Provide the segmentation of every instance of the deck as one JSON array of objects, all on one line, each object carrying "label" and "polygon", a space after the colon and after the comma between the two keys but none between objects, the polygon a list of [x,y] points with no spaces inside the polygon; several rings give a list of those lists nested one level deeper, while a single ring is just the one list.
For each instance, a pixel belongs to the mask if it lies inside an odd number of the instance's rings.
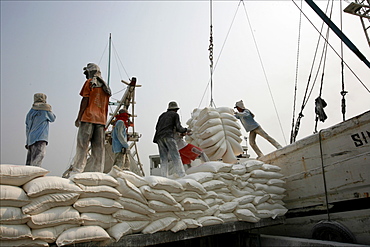
[{"label": "deck", "polygon": [[[91,247],[95,246],[114,247],[130,247],[149,246],[170,244],[174,242],[189,240],[193,240],[199,238],[210,237],[223,234],[240,232],[274,225],[283,224],[285,220],[285,217],[278,217],[275,219],[262,219],[256,223],[243,222],[241,221],[201,227],[193,229],[188,229],[174,233],[170,231],[164,231],[151,234],[133,234],[122,237],[119,242],[93,242],[70,245],[68,246],[81,247]],[[224,243],[220,243],[216,245],[221,246],[221,245],[225,246]],[[210,246],[208,242],[213,240],[208,240],[206,245]],[[233,244],[229,243],[229,245],[236,246]],[[215,241],[219,242],[219,238]],[[183,246],[178,244],[175,246]]]}]

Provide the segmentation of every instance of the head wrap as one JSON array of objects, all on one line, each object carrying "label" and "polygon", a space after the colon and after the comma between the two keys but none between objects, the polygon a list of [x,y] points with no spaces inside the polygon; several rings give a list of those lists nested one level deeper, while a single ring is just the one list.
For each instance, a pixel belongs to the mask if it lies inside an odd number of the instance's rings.
[{"label": "head wrap", "polygon": [[124,111],[124,113],[121,109],[120,114],[116,115],[116,120],[119,121],[117,120],[122,120],[125,124],[126,128],[130,127],[128,126],[133,126],[131,122],[129,120],[129,116],[132,115],[126,112],[128,111]]},{"label": "head wrap", "polygon": [[51,105],[47,104],[46,102],[47,96],[45,94],[41,93],[38,93],[34,94],[34,102],[32,108],[32,109],[37,110],[42,110],[51,111]]},{"label": "head wrap", "polygon": [[242,109],[246,109],[242,100],[239,101],[235,103],[235,107],[234,108],[238,107]]},{"label": "head wrap", "polygon": [[86,72],[88,79],[91,79],[90,83],[92,88],[97,87],[102,87],[102,88],[107,94],[111,96],[111,91],[109,87],[105,81],[103,80],[99,66],[93,63],[88,63],[86,67],[83,68]]}]

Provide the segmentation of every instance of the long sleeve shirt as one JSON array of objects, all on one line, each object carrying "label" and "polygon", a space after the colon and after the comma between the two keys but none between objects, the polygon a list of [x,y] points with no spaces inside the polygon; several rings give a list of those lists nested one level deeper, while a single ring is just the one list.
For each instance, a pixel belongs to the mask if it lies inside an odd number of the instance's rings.
[{"label": "long sleeve shirt", "polygon": [[254,119],[253,115],[252,114],[248,109],[244,109],[244,111],[243,112],[239,112],[234,115],[238,120],[239,118],[241,122],[246,131],[247,132],[251,131],[255,129],[260,126]]},{"label": "long sleeve shirt", "polygon": [[30,109],[26,117],[26,145],[30,146],[31,145],[38,141],[44,141],[48,142],[49,128],[49,124],[50,122],[54,122],[56,118],[55,114],[50,111],[42,110],[38,110]]},{"label": "long sleeve shirt", "polygon": [[156,132],[153,141],[155,143],[157,143],[157,139],[158,140],[165,137],[169,137],[174,138],[174,134],[175,132],[184,133],[187,131],[187,128],[182,127],[180,122],[179,115],[174,111],[172,111],[168,110],[168,111],[161,114],[156,125]]},{"label": "long sleeve shirt", "polygon": [[122,151],[122,148],[128,148],[127,137],[126,128],[123,120],[118,120],[115,125],[112,132],[112,149],[113,153],[118,153]]}]

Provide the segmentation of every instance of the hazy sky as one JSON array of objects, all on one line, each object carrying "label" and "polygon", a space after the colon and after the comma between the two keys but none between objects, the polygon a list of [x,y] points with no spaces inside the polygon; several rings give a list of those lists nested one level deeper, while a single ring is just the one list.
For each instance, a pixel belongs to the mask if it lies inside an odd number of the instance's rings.
[{"label": "hazy sky", "polygon": [[[113,46],[110,85],[114,94],[111,101],[121,98],[125,86],[120,81],[135,77],[142,87],[136,90],[136,130],[143,135],[138,144],[140,157],[147,175],[149,172],[149,155],[158,153],[157,145],[152,142],[155,125],[159,115],[167,109],[168,102],[174,100],[179,103],[181,120],[184,127],[194,108],[209,106],[211,98],[209,83],[210,76],[208,55],[210,15],[210,3],[206,1],[1,1],[1,164],[24,164],[26,158],[25,139],[25,118],[33,102],[34,93],[41,92],[46,94],[57,118],[50,126],[49,143],[43,165],[53,175],[61,175],[69,165],[75,153],[77,129],[74,125],[81,99],[79,93],[85,79],[81,69],[89,62],[97,63],[102,69],[103,77],[107,79],[108,39],[112,33]],[[244,1],[245,7],[237,1],[213,1],[214,62],[216,66],[213,78],[213,99],[216,105],[233,107],[236,101],[243,99],[247,107],[253,111],[257,120],[268,133],[284,145],[289,141],[292,113],[298,42],[299,11],[292,1]],[[340,61],[329,47],[322,98],[329,104],[325,109],[329,119],[319,124],[319,128],[326,128],[341,121],[340,105],[341,95]],[[298,73],[298,110],[301,103],[318,37],[317,31],[303,17],[300,44],[300,57]],[[370,109],[370,95],[346,68],[345,73],[347,96],[347,118],[352,117]],[[370,60],[370,52],[358,17],[343,13],[343,31]],[[314,99],[319,95],[319,82],[317,82],[304,113],[299,138],[312,134],[314,127]],[[370,70],[345,46],[343,55],[351,68],[369,89]],[[320,29],[321,21],[304,2],[303,10]],[[274,150],[272,146],[258,136],[257,141],[264,154]],[[339,1],[335,1],[333,20],[339,26]],[[331,32],[329,40],[336,49],[340,51],[338,38]],[[283,131],[281,130],[273,102],[274,100]],[[324,9],[327,1],[315,1]],[[255,157],[254,151],[250,150],[250,154]],[[248,12],[249,23],[244,9]],[[255,41],[251,34],[251,26]],[[235,13],[236,17],[231,26]]]}]

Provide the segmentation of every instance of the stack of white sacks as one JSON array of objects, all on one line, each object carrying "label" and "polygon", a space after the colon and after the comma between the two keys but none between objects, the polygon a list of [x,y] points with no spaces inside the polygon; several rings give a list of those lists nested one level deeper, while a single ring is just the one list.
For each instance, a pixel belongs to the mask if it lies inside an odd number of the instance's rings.
[{"label": "stack of white sacks", "polygon": [[0,243],[5,246],[47,246],[53,242],[60,246],[82,242],[99,241],[117,241],[125,235],[137,233],[151,234],[160,231],[170,231],[175,232],[187,229],[236,221],[257,222],[263,218],[274,218],[285,214],[287,210],[283,205],[284,190],[279,167],[248,159],[245,163],[235,165],[213,161],[188,169],[185,177],[176,180],[155,176],[140,177],[131,172],[114,167],[109,174],[89,172],[77,174],[68,179],[47,175],[48,171],[40,167],[9,165],[1,165],[0,173],[1,189],[1,210]]},{"label": "stack of white sacks", "polygon": [[210,160],[218,160],[222,159],[223,162],[231,164],[237,162],[236,156],[243,152],[242,148],[240,144],[242,142],[241,135],[240,126],[237,119],[234,116],[233,109],[226,107],[219,107],[217,108],[207,107],[203,109],[194,109],[191,117],[186,123],[193,132],[192,136],[187,136],[187,142],[199,147],[206,153]]}]

